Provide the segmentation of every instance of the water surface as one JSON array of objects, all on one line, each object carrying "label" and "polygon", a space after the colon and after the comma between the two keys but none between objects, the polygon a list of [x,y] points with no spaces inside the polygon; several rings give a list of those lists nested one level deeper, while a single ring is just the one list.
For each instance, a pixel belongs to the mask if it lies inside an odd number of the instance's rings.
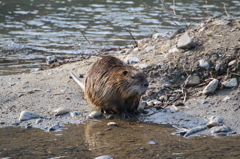
[{"label": "water surface", "polygon": [[[162,32],[171,31],[189,24],[194,25],[200,22],[187,19],[183,19],[172,15],[165,11],[162,11],[163,7],[160,0],[102,0],[43,0],[39,1],[35,0],[0,0],[0,75],[14,74],[24,72],[28,72],[32,68],[37,68],[41,64],[45,64],[45,57],[51,55],[56,55],[60,57],[72,57],[84,54],[96,54],[101,48],[115,48],[129,44],[133,44],[133,40],[126,29],[130,30],[136,40],[146,37],[156,32]],[[174,6],[172,0],[165,0],[165,6],[171,11],[175,11],[177,15],[182,15],[189,18],[195,19],[212,17],[214,15],[219,15],[226,16],[223,4],[224,3],[229,14],[234,17],[239,17],[240,13],[239,9],[240,5],[240,1],[223,1],[213,0],[209,1],[203,0],[175,0]],[[83,33],[88,40],[88,42],[83,36]]]}]

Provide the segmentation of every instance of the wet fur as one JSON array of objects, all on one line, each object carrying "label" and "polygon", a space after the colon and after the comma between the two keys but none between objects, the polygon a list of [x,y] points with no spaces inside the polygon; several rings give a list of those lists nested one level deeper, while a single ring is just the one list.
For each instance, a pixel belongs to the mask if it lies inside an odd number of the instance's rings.
[{"label": "wet fur", "polygon": [[137,110],[141,96],[144,94],[148,86],[148,82],[143,74],[137,69],[133,67],[126,64],[120,60],[114,57],[110,56],[104,56],[93,65],[88,72],[84,82],[85,88],[84,95],[85,93],[85,98],[89,102],[95,106],[100,108],[106,111],[111,110],[118,113],[122,113],[125,116],[130,116],[133,114],[138,114]]}]

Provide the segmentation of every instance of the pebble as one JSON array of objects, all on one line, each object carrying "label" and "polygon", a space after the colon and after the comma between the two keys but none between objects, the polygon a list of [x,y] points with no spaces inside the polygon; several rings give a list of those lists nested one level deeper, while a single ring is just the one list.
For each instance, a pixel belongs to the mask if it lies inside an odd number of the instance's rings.
[{"label": "pebble", "polygon": [[235,60],[233,60],[229,62],[228,65],[229,66],[235,65],[234,64],[238,61]]},{"label": "pebble", "polygon": [[55,131],[61,128],[62,127],[58,124],[52,126],[47,130],[50,131]]},{"label": "pebble", "polygon": [[232,130],[228,127],[226,126],[217,126],[219,127],[214,127],[210,129],[211,134],[212,133],[215,133],[228,132]]},{"label": "pebble", "polygon": [[114,159],[110,156],[108,155],[105,155],[97,157],[94,159]]},{"label": "pebble", "polygon": [[196,75],[193,75],[189,77],[186,82],[186,86],[194,86],[200,84],[200,77]]},{"label": "pebble", "polygon": [[106,125],[111,126],[117,126],[119,125],[115,122],[110,122]]},{"label": "pebble", "polygon": [[221,67],[221,64],[216,64],[215,69],[215,71],[219,71]]},{"label": "pebble", "polygon": [[138,67],[142,69],[145,68],[147,68],[147,65],[145,64],[139,64]]},{"label": "pebble", "polygon": [[46,62],[48,66],[50,64],[58,61],[58,59],[56,55],[52,56],[47,56],[46,58]]},{"label": "pebble", "polygon": [[154,105],[153,101],[149,101],[145,103],[148,104],[146,105],[150,107],[154,106]]},{"label": "pebble", "polygon": [[69,111],[67,109],[63,108],[59,108],[53,111],[55,114],[55,116],[57,116],[69,113]]},{"label": "pebble", "polygon": [[201,59],[200,61],[199,59],[199,67],[203,68],[207,70],[209,70],[210,66],[210,64],[205,60]]},{"label": "pebble", "polygon": [[174,31],[173,32],[170,36],[169,38],[171,39],[175,37],[177,35],[186,31],[185,30],[184,28],[179,28],[181,29],[178,29]]},{"label": "pebble", "polygon": [[153,145],[158,144],[158,143],[154,141],[152,141],[148,142],[149,145]]},{"label": "pebble", "polygon": [[12,126],[19,126],[21,124],[17,122],[14,123],[11,123]]},{"label": "pebble", "polygon": [[174,48],[171,49],[167,52],[170,53],[174,53],[180,51],[178,49],[174,47]]},{"label": "pebble", "polygon": [[19,121],[23,121],[32,119],[37,118],[40,116],[32,112],[28,111],[22,111],[20,114]]},{"label": "pebble", "polygon": [[223,101],[225,102],[229,100],[230,99],[232,98],[228,96],[227,96],[225,97],[224,97]]},{"label": "pebble", "polygon": [[155,47],[156,46],[147,46],[145,49],[145,51],[150,52],[148,51],[152,51]]},{"label": "pebble", "polygon": [[38,72],[44,70],[41,68],[33,68],[35,69],[31,69],[30,73],[31,71],[31,73],[34,72]]},{"label": "pebble", "polygon": [[41,119],[37,119],[36,122],[36,124],[38,124],[42,122],[44,120]]},{"label": "pebble", "polygon": [[73,117],[79,116],[80,114],[80,112],[78,111],[73,111],[75,112],[70,112],[70,116]]},{"label": "pebble", "polygon": [[196,44],[191,38],[188,34],[187,32],[183,34],[180,38],[177,44],[177,47],[181,49],[188,49],[193,48],[197,45]]},{"label": "pebble", "polygon": [[220,126],[221,124],[221,123],[214,121],[210,121],[205,125],[209,128],[216,126]]},{"label": "pebble", "polygon": [[102,113],[97,111],[94,111],[92,112],[88,115],[89,120],[90,119],[96,119],[102,116]]},{"label": "pebble", "polygon": [[212,24],[219,25],[227,25],[231,23],[231,22],[226,19],[223,19],[214,21],[213,22]]},{"label": "pebble", "polygon": [[222,83],[223,86],[228,88],[237,87],[238,85],[238,83],[237,78],[233,78],[229,80]]},{"label": "pebble", "polygon": [[163,101],[167,101],[168,99],[169,98],[165,95],[163,95],[158,98],[158,99],[163,102]]},{"label": "pebble", "polygon": [[155,40],[159,37],[170,37],[170,33],[168,32],[164,32],[166,33],[157,33],[153,35],[152,39]]},{"label": "pebble", "polygon": [[105,135],[101,132],[97,132],[98,135]]},{"label": "pebble", "polygon": [[215,79],[213,80],[206,86],[202,92],[204,95],[211,94],[209,93],[214,93],[218,86],[218,81],[219,80]]},{"label": "pebble", "polygon": [[191,135],[200,131],[202,131],[208,128],[207,127],[206,125],[200,125],[202,126],[198,126],[189,130],[184,136],[185,137],[189,137]]},{"label": "pebble", "polygon": [[154,105],[162,105],[162,102],[158,100],[154,100],[152,101]]},{"label": "pebble", "polygon": [[209,119],[209,121],[214,121],[220,123],[222,123],[224,119],[220,117],[215,116],[211,116]]},{"label": "pebble", "polygon": [[139,58],[134,55],[131,54],[129,55],[128,56],[124,58],[124,62],[128,64],[139,63],[140,62]]}]

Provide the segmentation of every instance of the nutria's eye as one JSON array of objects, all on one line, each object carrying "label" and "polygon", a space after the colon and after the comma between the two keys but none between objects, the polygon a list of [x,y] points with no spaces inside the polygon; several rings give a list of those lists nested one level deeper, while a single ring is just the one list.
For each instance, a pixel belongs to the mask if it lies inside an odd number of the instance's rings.
[{"label": "nutria's eye", "polygon": [[128,71],[123,71],[122,75],[126,76],[128,73]]}]

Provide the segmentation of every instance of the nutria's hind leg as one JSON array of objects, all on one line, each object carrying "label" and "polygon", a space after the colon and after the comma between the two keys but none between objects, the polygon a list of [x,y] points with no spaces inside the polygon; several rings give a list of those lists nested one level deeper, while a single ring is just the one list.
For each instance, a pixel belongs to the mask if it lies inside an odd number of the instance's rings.
[{"label": "nutria's hind leg", "polygon": [[128,112],[125,110],[122,112],[122,114],[124,118],[128,118],[128,119],[134,116],[133,114]]},{"label": "nutria's hind leg", "polygon": [[141,114],[135,107],[132,111],[131,109],[131,113],[134,115],[138,115]]}]

